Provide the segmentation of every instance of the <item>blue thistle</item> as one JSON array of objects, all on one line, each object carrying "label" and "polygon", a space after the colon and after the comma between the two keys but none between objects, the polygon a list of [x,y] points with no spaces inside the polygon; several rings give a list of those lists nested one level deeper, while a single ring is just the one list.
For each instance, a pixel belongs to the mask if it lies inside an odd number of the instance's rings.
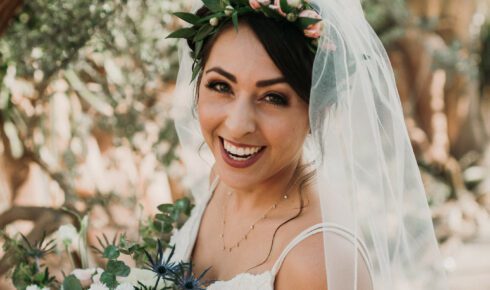
[{"label": "blue thistle", "polygon": [[207,284],[201,280],[209,270],[209,268],[202,272],[197,278],[193,273],[192,268],[192,264],[187,265],[182,263],[178,265],[179,269],[179,272],[174,282],[177,289],[182,290],[205,290],[205,284]]},{"label": "blue thistle", "polygon": [[169,255],[165,261],[164,256],[164,251],[160,241],[158,238],[157,243],[157,253],[154,259],[145,249],[144,252],[148,259],[147,263],[145,264],[145,268],[155,273],[158,277],[154,287],[155,288],[157,287],[161,279],[171,281],[173,282],[175,279],[175,273],[177,269],[177,265],[173,262],[170,262],[175,250],[175,246],[171,246],[171,251]]}]

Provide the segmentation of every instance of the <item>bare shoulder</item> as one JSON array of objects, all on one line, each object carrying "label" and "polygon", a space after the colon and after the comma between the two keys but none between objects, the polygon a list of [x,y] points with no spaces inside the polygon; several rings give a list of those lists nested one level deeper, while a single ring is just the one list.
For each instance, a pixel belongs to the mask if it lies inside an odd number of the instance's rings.
[{"label": "bare shoulder", "polygon": [[[327,289],[327,283],[324,246],[324,238],[329,239],[329,245],[335,250],[333,254],[327,257],[335,260],[335,267],[329,270],[329,274],[335,275],[337,281],[342,281],[343,285],[354,282],[352,276],[346,273],[354,273],[352,261],[354,260],[353,242],[345,237],[332,232],[321,232],[308,237],[303,240],[288,253],[276,277],[276,290],[283,290],[304,289],[319,290],[323,290]],[[365,255],[358,251],[357,289],[362,290],[372,290],[372,285],[371,276]]]},{"label": "bare shoulder", "polygon": [[323,290],[327,289],[325,261],[323,247],[323,235],[319,233],[306,238],[293,248],[287,255],[276,277],[275,285],[275,289],[279,290],[300,289]]}]

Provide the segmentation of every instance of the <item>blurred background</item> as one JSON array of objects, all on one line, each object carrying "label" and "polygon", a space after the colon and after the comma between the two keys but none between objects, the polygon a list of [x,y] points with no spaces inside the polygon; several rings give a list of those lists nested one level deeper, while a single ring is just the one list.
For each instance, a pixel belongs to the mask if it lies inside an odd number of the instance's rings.
[{"label": "blurred background", "polygon": [[[71,223],[80,228],[78,216],[89,216],[88,241],[95,244],[97,234],[105,233],[109,236],[125,231],[136,239],[141,232],[141,221],[156,214],[158,204],[171,202],[185,195],[188,178],[182,162],[171,115],[172,93],[178,67],[176,42],[164,37],[182,25],[170,12],[189,10],[189,0],[0,0],[0,228],[7,234],[23,233],[31,242],[40,239],[43,234],[53,235],[61,225]],[[490,0],[364,0],[363,5],[368,19],[384,43],[394,68],[409,134],[419,163],[432,212],[436,233],[449,275],[451,290],[490,290]],[[7,275],[13,266],[5,252],[0,249],[0,289],[12,289]],[[47,262],[60,272],[69,272],[71,267],[61,253]],[[90,262],[99,262],[94,255]]]}]

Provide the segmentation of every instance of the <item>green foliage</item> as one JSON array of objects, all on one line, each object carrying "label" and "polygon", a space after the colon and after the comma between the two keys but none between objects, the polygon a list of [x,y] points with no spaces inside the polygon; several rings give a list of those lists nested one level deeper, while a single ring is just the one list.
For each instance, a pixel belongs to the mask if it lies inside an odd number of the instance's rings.
[{"label": "green foliage", "polygon": [[[202,53],[201,52],[202,42],[216,34],[224,26],[231,21],[236,31],[238,28],[238,16],[252,13],[261,13],[278,21],[288,21],[295,24],[302,32],[310,26],[322,20],[320,19],[305,17],[299,17],[302,11],[314,9],[308,1],[301,0],[301,4],[297,7],[290,6],[286,0],[281,0],[280,5],[281,9],[288,17],[283,16],[277,10],[273,9],[267,5],[262,5],[257,9],[253,10],[248,1],[234,0],[223,1],[221,0],[203,0],[204,5],[210,10],[206,15],[198,16],[183,12],[176,12],[174,15],[191,24],[192,26],[179,29],[169,34],[166,38],[178,38],[185,39],[192,44],[193,50],[191,56],[194,60],[193,65],[192,80],[194,80],[202,69],[201,66]],[[308,47],[314,52],[316,51],[317,39],[308,39]]]},{"label": "green foliage", "polygon": [[116,6],[121,3],[119,1],[89,0],[75,1],[47,0],[28,1],[9,28],[0,45],[0,49],[2,56],[2,63],[15,63],[18,75],[26,77],[32,76],[37,69],[44,73],[45,78],[49,78],[55,73],[69,64],[78,53],[79,49],[85,46],[95,32],[100,29],[106,29],[107,21],[115,11]]},{"label": "green foliage", "polygon": [[80,281],[73,275],[70,275],[66,277],[65,278],[62,285],[64,290],[81,290],[83,289]]},{"label": "green foliage", "polygon": [[38,241],[32,244],[23,236],[21,240],[17,240],[10,237],[3,232],[0,231],[0,238],[4,241],[3,248],[5,252],[9,254],[10,260],[14,261],[14,268],[11,279],[16,289],[24,290],[28,286],[33,284],[43,287],[52,287],[58,285],[54,277],[50,276],[49,269],[42,266],[41,261],[44,257],[52,252],[51,241],[45,242],[45,237]]}]

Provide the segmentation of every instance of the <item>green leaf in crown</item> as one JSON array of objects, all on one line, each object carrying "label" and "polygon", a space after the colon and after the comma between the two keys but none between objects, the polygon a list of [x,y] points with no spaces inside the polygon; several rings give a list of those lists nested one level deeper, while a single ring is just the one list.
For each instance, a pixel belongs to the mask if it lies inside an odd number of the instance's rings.
[{"label": "green leaf in crown", "polygon": [[231,21],[235,29],[238,30],[239,16],[251,13],[261,13],[267,17],[273,18],[278,21],[287,21],[294,24],[304,32],[305,38],[309,39],[308,44],[312,51],[316,51],[317,40],[321,35],[323,26],[318,24],[323,20],[307,0],[202,0],[205,7],[209,8],[209,13],[203,16],[198,15],[186,12],[176,12],[172,14],[191,25],[190,27],[182,28],[170,34],[165,38],[178,38],[185,39],[192,44],[193,50],[191,56],[194,60],[192,70],[192,76],[191,83],[199,75],[201,69],[202,48],[206,39],[219,31],[220,27]]}]

